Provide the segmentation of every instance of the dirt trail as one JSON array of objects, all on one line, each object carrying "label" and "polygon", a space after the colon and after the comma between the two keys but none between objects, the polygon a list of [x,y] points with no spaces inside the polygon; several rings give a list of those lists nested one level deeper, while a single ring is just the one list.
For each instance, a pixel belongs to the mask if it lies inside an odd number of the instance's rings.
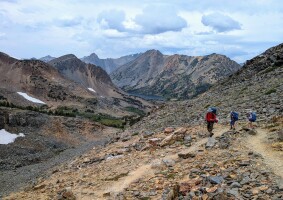
[{"label": "dirt trail", "polygon": [[[113,183],[113,184],[108,186],[104,191],[96,191],[97,194],[101,194],[98,196],[102,196],[102,194],[109,192],[113,192],[117,194],[117,193],[121,192],[126,188],[132,183],[143,177],[150,177],[154,176],[154,169],[152,169],[150,164],[146,164],[139,167],[135,170],[131,172],[126,176]],[[174,159],[174,160],[178,159],[178,154],[181,153],[187,153],[196,151],[201,145],[205,144],[208,140],[208,138],[203,138],[192,146],[188,148],[187,148],[183,151],[177,153],[167,155],[167,156],[162,159]],[[224,128],[218,125],[219,126],[216,126],[213,132],[214,132],[214,137],[220,136],[224,132],[228,131],[228,128]]]},{"label": "dirt trail", "polygon": [[282,178],[283,178],[283,152],[272,149],[271,145],[266,142],[267,140],[267,131],[263,129],[257,129],[257,135],[253,136],[248,136],[246,142],[247,147],[248,147],[253,151],[262,155],[264,163],[273,170],[274,173]]}]

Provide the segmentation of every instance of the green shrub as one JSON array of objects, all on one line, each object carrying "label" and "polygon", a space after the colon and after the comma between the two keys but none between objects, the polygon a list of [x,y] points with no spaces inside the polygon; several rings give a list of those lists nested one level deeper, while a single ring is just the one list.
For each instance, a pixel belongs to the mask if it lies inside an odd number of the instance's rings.
[{"label": "green shrub", "polygon": [[134,107],[126,107],[125,111],[126,109],[126,111],[131,112],[137,114],[141,116],[145,116],[146,114],[144,111]]},{"label": "green shrub", "polygon": [[276,90],[277,89],[273,88],[269,90],[264,94],[266,95],[273,94],[271,93],[276,93]]}]

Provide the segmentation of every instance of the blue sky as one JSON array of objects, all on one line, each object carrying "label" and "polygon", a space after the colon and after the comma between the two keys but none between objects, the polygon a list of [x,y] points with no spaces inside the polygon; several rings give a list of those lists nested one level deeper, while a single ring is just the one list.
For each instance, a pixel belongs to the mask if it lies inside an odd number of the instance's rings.
[{"label": "blue sky", "polygon": [[79,57],[85,56],[94,52],[101,58],[121,56],[145,51],[149,49],[157,49],[166,54],[182,54],[194,56],[215,53],[223,54],[239,62],[243,62],[261,53],[268,48],[283,42],[283,4],[281,0],[197,0],[141,0],[137,1],[113,0],[43,0],[0,0],[0,50],[16,58],[42,57],[46,55],[51,55],[57,57],[65,54],[72,53]]}]

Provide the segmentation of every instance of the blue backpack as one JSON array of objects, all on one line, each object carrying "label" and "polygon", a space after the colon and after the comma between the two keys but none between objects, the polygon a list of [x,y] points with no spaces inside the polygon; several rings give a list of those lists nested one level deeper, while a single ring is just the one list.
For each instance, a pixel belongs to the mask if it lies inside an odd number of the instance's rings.
[{"label": "blue backpack", "polygon": [[212,110],[212,114],[213,112],[216,116],[217,114],[217,108],[213,107],[210,107],[210,109]]},{"label": "blue backpack", "polygon": [[231,114],[232,115],[234,120],[237,121],[239,120],[239,114],[238,113],[233,111]]},{"label": "blue backpack", "polygon": [[251,121],[254,122],[255,122],[257,117],[256,118],[256,114],[257,113],[253,112],[251,114]]}]

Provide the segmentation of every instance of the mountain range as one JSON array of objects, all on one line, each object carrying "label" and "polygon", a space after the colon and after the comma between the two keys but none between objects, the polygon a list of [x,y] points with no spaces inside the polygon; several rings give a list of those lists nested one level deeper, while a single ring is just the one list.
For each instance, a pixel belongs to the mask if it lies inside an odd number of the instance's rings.
[{"label": "mountain range", "polygon": [[190,98],[208,89],[211,85],[224,78],[232,74],[241,68],[241,66],[224,55],[214,54],[203,56],[170,55],[163,55],[159,50],[149,50],[139,56],[134,60],[127,63],[121,66],[110,74],[112,82],[127,92],[149,95],[158,95],[170,98]]},{"label": "mountain range", "polygon": [[92,110],[96,113],[111,113],[117,116],[132,115],[124,109],[132,106],[141,109],[146,108],[141,99],[132,98],[115,86],[106,72],[101,68],[94,65],[85,63],[73,55],[67,55],[54,59],[48,63],[43,62],[39,60],[18,60],[7,55],[8,54],[0,53],[0,70],[1,74],[0,81],[0,94],[9,102],[19,106],[36,106],[36,104],[20,96],[18,92],[25,93],[46,103],[50,109],[55,109],[63,106],[81,110],[86,110],[86,108]]}]

